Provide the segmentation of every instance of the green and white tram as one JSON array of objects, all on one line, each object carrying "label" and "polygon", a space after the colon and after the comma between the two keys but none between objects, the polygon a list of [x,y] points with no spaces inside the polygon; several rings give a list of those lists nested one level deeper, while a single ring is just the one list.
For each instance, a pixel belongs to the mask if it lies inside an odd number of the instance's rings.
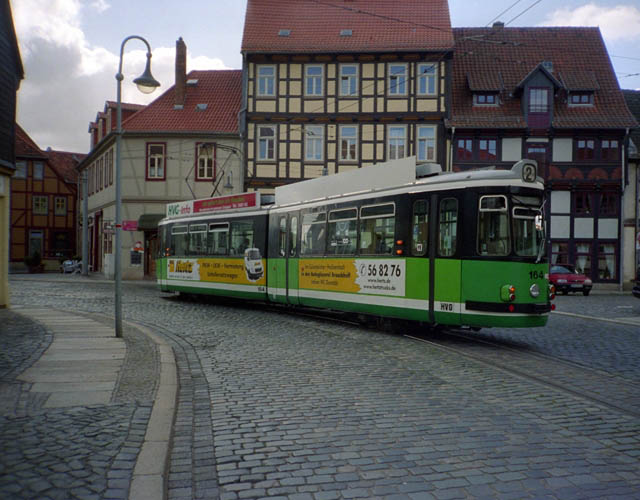
[{"label": "green and white tram", "polygon": [[443,174],[437,164],[416,165],[414,157],[275,188],[275,204],[261,204],[259,192],[170,204],[160,227],[162,253],[156,266],[160,290],[221,295],[273,302],[294,306],[330,309],[384,318],[399,318],[433,324],[476,327],[530,327],[546,325],[553,295],[549,286],[543,227],[543,184],[534,161],[521,160],[509,170],[480,170]]}]

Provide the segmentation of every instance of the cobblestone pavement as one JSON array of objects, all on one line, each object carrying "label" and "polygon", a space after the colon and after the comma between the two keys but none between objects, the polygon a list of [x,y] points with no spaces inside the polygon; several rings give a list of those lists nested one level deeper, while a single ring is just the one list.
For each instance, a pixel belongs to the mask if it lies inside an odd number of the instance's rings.
[{"label": "cobblestone pavement", "polygon": [[[124,317],[147,325],[166,337],[175,350],[181,385],[168,482],[169,499],[274,497],[305,499],[360,498],[640,498],[640,417],[612,410],[575,395],[426,344],[368,329],[226,303],[182,300],[160,294],[151,285],[124,283]],[[477,335],[529,351],[596,368],[604,376],[640,382],[640,337],[638,327],[553,314],[546,328],[523,331],[485,330]],[[41,282],[12,278],[12,304],[44,306],[95,313],[109,313],[113,306],[113,286],[88,280]],[[588,297],[557,297],[558,309],[592,316],[640,318],[640,301],[630,296],[593,294]],[[0,433],[5,443],[4,421]]]},{"label": "cobblestone pavement", "polygon": [[[35,362],[52,342],[52,336],[44,326],[18,314],[20,307],[13,310],[0,310],[0,413],[0,499],[127,499],[135,463],[143,442],[150,414],[157,375],[155,346],[142,334],[131,328],[126,328],[124,334],[128,350],[121,376],[112,397],[112,404],[58,408],[43,408],[49,394],[40,392],[28,392],[31,384],[18,381],[16,377]],[[38,291],[34,290],[26,304],[32,306],[38,303],[49,305],[37,299]],[[41,282],[37,289],[44,288]]]}]

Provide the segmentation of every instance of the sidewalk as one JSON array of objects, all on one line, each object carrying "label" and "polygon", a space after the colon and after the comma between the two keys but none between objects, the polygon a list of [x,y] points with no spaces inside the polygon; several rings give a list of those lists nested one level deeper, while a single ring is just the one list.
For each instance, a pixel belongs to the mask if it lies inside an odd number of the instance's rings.
[{"label": "sidewalk", "polygon": [[0,440],[3,444],[4,458],[0,458],[0,498],[60,497],[75,488],[75,496],[90,498],[164,499],[167,467],[178,386],[174,352],[164,340],[146,329],[126,324],[124,338],[116,338],[113,326],[101,318],[48,309],[15,308],[0,311],[0,351],[6,354],[0,367],[0,397],[5,408],[0,411]]}]

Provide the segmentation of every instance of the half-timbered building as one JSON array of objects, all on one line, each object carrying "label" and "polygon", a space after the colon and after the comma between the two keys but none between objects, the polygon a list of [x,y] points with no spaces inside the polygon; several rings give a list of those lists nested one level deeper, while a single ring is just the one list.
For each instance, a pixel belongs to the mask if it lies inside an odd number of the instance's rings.
[{"label": "half-timbered building", "polygon": [[72,257],[77,252],[75,231],[76,217],[77,180],[75,168],[84,156],[80,154],[56,151],[42,151],[21,127],[16,124],[16,142],[15,146],[16,170],[11,182],[11,204],[10,265],[13,270],[25,269],[24,257],[31,257],[37,253],[41,258],[45,270],[58,270],[61,260]]},{"label": "half-timbered building", "polygon": [[453,41],[447,0],[338,0],[332,3],[294,0],[248,0],[242,45],[244,90],[243,115],[243,137],[245,145],[246,189],[270,192],[275,186],[414,155],[422,162],[444,162],[446,153],[444,146],[444,120],[449,108],[448,92]]},{"label": "half-timbered building", "polygon": [[631,279],[634,270],[622,268],[624,212],[623,194],[628,181],[628,163],[624,153],[624,146],[629,130],[637,124],[626,105],[602,38],[598,28],[505,28],[501,22],[490,28],[454,28],[455,50],[453,62],[451,118],[447,122],[453,171],[493,165],[506,166],[521,158],[537,159],[539,173],[545,180],[548,197],[546,208],[551,262],[574,264],[595,282],[619,285]]}]

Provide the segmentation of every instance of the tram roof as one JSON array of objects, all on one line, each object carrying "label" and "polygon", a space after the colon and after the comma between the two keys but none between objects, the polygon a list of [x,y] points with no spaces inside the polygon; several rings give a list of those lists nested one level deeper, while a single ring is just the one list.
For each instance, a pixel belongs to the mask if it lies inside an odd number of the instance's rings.
[{"label": "tram roof", "polygon": [[395,189],[403,186],[480,181],[484,180],[488,182],[510,180],[515,182],[542,183],[542,179],[537,176],[537,163],[533,160],[521,160],[507,170],[492,167],[461,172],[443,173],[440,166],[436,164],[418,164],[414,155],[413,157],[377,164],[333,175],[325,176],[276,187],[275,192],[275,205],[280,206],[382,190]]}]

